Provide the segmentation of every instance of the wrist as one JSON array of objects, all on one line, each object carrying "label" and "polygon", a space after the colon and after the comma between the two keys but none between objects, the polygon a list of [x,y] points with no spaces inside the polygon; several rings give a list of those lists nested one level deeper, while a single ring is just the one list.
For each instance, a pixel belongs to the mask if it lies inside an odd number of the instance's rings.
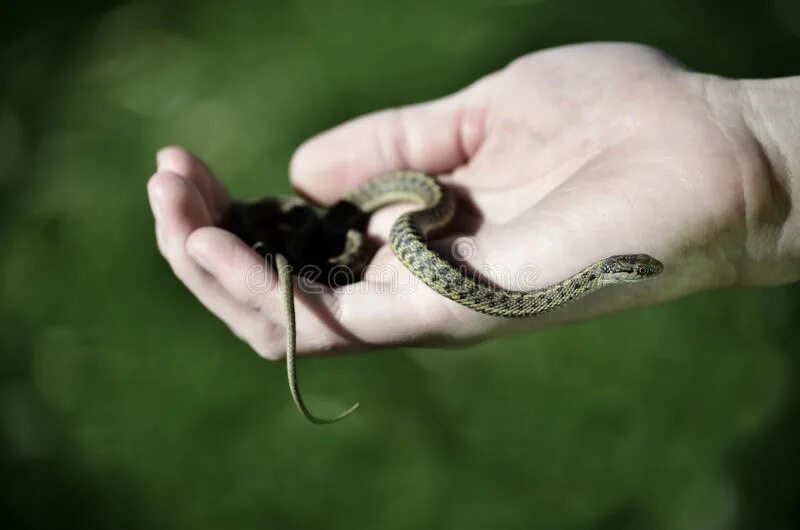
[{"label": "wrist", "polygon": [[779,285],[800,279],[800,77],[767,80],[726,80],[715,78],[708,82],[707,96],[710,106],[726,136],[735,144],[741,181],[743,206],[744,247],[738,267],[738,284],[743,285]]},{"label": "wrist", "polygon": [[[762,236],[769,239],[773,256],[764,258],[764,262],[771,262],[770,284],[786,283],[800,279],[800,194],[800,75],[795,77],[770,80],[744,80],[738,82],[743,119],[763,153],[765,166],[764,177],[769,179],[768,185],[771,193],[768,207],[761,219],[754,219],[754,227],[762,232]],[[755,252],[754,259],[760,257]]]}]

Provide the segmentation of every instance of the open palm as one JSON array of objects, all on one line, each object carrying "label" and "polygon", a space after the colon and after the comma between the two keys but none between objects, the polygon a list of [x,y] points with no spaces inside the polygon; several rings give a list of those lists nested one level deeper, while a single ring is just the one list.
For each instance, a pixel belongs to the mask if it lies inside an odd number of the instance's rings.
[{"label": "open palm", "polygon": [[[448,300],[416,281],[385,246],[379,250],[362,283],[342,289],[301,292],[297,301],[298,350],[316,352],[348,347],[477,338],[506,329],[531,328],[664,301],[703,289],[737,283],[743,267],[742,247],[747,235],[746,198],[759,195],[761,163],[754,143],[736,116],[714,102],[716,78],[687,72],[653,49],[630,45],[598,44],[559,48],[529,55],[453,95],[430,103],[385,111],[354,120],[307,142],[296,152],[291,165],[292,182],[303,195],[328,205],[365,181],[389,170],[414,169],[436,174],[461,200],[457,221],[435,245],[445,256],[464,261],[501,287],[531,289],[562,280],[591,263],[613,254],[648,253],[665,263],[665,273],[650,281],[605,289],[552,314],[522,321],[486,317]],[[251,273],[262,265],[259,256],[230,233],[217,227],[231,201],[210,171],[183,149],[168,148],[159,152],[159,169],[148,184],[160,249],[178,276],[206,306],[265,358],[281,358],[284,346],[284,315],[276,281],[254,290]],[[400,207],[389,207],[373,216],[370,233],[384,240]]]}]

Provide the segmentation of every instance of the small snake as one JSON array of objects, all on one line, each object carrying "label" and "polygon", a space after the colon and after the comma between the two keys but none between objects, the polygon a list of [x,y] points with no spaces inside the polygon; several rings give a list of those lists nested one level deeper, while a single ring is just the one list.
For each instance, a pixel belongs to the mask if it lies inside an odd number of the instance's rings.
[{"label": "small snake", "polygon": [[386,174],[369,181],[321,214],[306,202],[296,197],[269,197],[256,202],[235,204],[228,222],[230,229],[263,255],[274,257],[285,308],[287,372],[291,394],[299,411],[313,423],[332,423],[342,419],[358,409],[358,403],[333,418],[320,418],[311,414],[300,396],[295,366],[296,334],[291,272],[311,268],[318,274],[328,275],[337,268],[346,267],[352,282],[359,279],[372,254],[370,245],[364,234],[367,219],[375,210],[393,203],[412,203],[420,208],[401,215],[392,226],[389,239],[390,248],[402,264],[421,281],[438,293],[473,310],[492,316],[523,318],[551,311],[609,285],[642,281],[662,273],[663,264],[647,254],[616,255],[600,260],[561,282],[528,291],[506,290],[478,281],[440,256],[428,246],[427,238],[430,233],[446,226],[455,214],[455,200],[435,179],[421,172],[401,171]]}]

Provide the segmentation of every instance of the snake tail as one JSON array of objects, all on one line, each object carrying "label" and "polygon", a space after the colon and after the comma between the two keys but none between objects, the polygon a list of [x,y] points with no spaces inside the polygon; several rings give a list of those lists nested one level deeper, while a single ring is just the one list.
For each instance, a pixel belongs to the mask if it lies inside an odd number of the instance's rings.
[{"label": "snake tail", "polygon": [[356,411],[361,403],[356,403],[346,410],[334,417],[326,418],[315,416],[307,407],[300,393],[296,369],[296,320],[294,307],[293,286],[291,276],[291,267],[283,255],[277,253],[275,257],[278,274],[279,287],[284,301],[286,325],[286,363],[290,392],[293,400],[300,413],[313,424],[330,424],[340,421]]}]

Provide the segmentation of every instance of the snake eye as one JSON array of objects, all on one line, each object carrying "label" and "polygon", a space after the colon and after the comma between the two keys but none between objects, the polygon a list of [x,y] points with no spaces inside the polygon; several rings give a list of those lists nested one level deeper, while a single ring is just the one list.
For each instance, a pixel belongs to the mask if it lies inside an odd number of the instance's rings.
[{"label": "snake eye", "polygon": [[645,267],[641,266],[640,265],[637,269],[637,273],[640,275],[645,275],[647,271],[646,271]]}]

